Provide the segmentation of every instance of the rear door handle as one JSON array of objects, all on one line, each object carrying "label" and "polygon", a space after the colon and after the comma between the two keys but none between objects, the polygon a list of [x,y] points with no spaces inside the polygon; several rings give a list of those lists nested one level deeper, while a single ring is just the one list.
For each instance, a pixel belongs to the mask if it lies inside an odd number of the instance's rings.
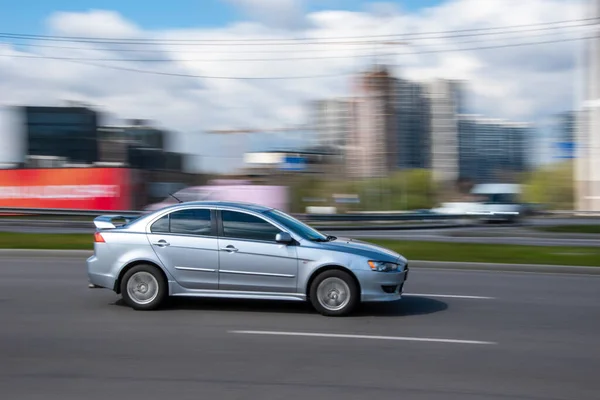
[{"label": "rear door handle", "polygon": [[238,249],[231,245],[227,246],[223,248],[221,248],[221,251],[233,252],[237,252],[238,250]]},{"label": "rear door handle", "polygon": [[155,246],[161,247],[165,247],[171,245],[166,241],[161,239],[161,240],[157,241],[159,242],[154,243]]}]

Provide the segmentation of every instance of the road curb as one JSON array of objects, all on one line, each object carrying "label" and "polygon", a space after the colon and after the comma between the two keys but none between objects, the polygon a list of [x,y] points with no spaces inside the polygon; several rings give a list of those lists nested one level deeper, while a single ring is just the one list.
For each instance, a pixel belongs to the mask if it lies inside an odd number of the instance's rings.
[{"label": "road curb", "polygon": [[[433,261],[409,260],[410,269],[429,269],[448,270],[477,271],[511,272],[549,273],[570,274],[600,275],[600,267],[573,266],[551,265],[523,264],[484,263],[466,262],[453,262]],[[94,254],[93,251],[85,250],[32,250],[10,249],[0,249],[0,258],[21,258],[25,257],[30,258],[78,258],[84,260]]]}]

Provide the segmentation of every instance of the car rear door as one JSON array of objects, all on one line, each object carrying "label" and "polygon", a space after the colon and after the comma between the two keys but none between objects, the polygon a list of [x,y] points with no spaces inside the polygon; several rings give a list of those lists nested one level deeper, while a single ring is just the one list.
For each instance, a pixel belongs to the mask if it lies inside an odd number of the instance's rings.
[{"label": "car rear door", "polygon": [[174,211],[160,218],[151,225],[148,235],[149,240],[155,252],[162,263],[182,287],[190,289],[201,289],[216,290],[218,286],[218,276],[219,258],[216,219],[215,211],[205,208],[189,208]]},{"label": "car rear door", "polygon": [[219,241],[220,256],[219,261],[219,290],[280,293],[296,293],[298,267],[297,250],[295,245],[278,244],[275,240],[276,234],[282,231],[262,217],[247,212],[222,210],[218,212],[220,216]]}]

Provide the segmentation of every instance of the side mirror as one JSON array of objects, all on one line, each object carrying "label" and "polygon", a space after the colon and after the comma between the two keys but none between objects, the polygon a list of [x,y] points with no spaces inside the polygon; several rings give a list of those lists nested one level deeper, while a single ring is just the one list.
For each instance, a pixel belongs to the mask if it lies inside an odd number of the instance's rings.
[{"label": "side mirror", "polygon": [[294,241],[293,240],[291,236],[290,233],[286,232],[281,232],[276,235],[276,239],[275,239],[277,243],[286,244],[290,244]]}]

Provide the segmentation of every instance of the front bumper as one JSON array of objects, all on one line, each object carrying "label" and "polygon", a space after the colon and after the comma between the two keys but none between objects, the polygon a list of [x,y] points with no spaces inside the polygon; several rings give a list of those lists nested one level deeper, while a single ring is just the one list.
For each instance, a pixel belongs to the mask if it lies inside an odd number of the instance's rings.
[{"label": "front bumper", "polygon": [[385,272],[361,271],[358,277],[361,288],[361,302],[382,302],[399,300],[403,292],[404,286],[409,274],[409,268],[407,264],[405,268],[402,272],[384,273]]}]

